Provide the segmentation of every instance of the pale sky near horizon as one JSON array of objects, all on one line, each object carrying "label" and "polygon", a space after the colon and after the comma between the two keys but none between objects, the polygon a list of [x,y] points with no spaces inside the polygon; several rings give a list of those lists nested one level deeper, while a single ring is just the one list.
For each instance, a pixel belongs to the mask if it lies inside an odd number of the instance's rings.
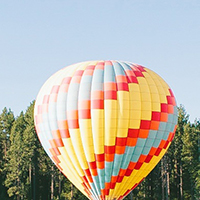
[{"label": "pale sky near horizon", "polygon": [[200,63],[200,0],[103,0],[99,1],[95,0],[36,0],[32,1],[24,0],[0,0],[0,102],[0,109],[7,107],[14,111],[15,115],[19,115],[20,111],[25,110],[36,97],[39,90],[48,77],[65,66],[79,62],[90,60],[120,60],[128,61],[143,65],[159,74],[169,85],[172,89],[176,97],[178,105],[183,104],[192,122],[196,118],[200,119]]}]

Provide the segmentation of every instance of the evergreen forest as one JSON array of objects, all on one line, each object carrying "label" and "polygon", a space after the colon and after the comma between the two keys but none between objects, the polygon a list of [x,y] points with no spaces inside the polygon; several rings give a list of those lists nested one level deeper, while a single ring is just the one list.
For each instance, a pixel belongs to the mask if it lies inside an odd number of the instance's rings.
[{"label": "evergreen forest", "polygon": [[[86,200],[87,198],[82,195],[57,169],[44,151],[37,137],[34,126],[33,114],[34,102],[32,102],[25,112],[21,112],[19,116],[15,116],[11,109],[4,108],[0,114],[0,200]],[[143,182],[124,199],[128,200],[187,200],[196,200],[200,199],[200,121],[196,120],[192,124],[189,120],[189,115],[182,105],[178,108],[179,112],[178,125],[174,139],[167,153],[159,163]]]}]

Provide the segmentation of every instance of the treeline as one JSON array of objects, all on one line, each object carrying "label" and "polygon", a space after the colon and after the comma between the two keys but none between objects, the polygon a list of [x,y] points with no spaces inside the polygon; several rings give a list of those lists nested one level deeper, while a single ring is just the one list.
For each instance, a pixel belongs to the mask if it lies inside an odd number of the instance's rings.
[{"label": "treeline", "polygon": [[[4,108],[0,115],[0,199],[3,200],[87,200],[56,168],[44,151],[36,135],[34,126],[33,113],[34,106],[32,102],[24,114],[22,111],[19,116],[15,117],[13,113],[10,109]],[[127,200],[139,199],[156,200],[166,200],[175,199],[180,200],[187,199],[196,200],[200,198],[200,122],[196,120],[194,123],[191,123],[187,114],[184,108],[180,105],[179,112],[178,126],[175,137],[167,153],[156,167],[142,183],[125,198]]]}]

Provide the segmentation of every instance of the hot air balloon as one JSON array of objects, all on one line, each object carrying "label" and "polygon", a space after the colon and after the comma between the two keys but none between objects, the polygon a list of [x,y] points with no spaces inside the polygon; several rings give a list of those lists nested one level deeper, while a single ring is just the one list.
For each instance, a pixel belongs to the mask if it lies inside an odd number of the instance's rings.
[{"label": "hot air balloon", "polygon": [[36,131],[40,141],[46,152],[59,169],[82,193],[92,200],[121,200],[127,195],[147,176],[160,160],[166,152],[174,137],[177,121],[177,108],[175,98],[170,88],[164,80],[154,72],[147,68],[130,62],[108,61],[90,61],[76,64],[63,68],[48,79],[40,90],[35,103],[34,115]]}]

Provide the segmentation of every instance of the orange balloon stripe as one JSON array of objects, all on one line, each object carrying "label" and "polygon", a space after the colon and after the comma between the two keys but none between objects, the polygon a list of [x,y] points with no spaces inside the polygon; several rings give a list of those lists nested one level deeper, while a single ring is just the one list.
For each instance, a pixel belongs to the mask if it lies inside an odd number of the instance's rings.
[{"label": "orange balloon stripe", "polygon": [[104,100],[102,99],[94,99],[96,100],[92,100],[91,103],[91,109],[104,109]]},{"label": "orange balloon stripe", "polygon": [[[91,100],[80,99],[78,102],[78,112],[79,122],[81,121],[79,120],[90,119],[91,119],[91,108],[90,104],[88,104],[90,101]],[[86,156],[88,164],[88,169],[84,170],[84,172],[86,176],[90,183],[94,183],[93,177],[98,175],[97,170],[97,165],[95,160],[91,162],[92,161],[88,160],[87,155]],[[86,76],[92,76],[95,68],[95,66],[88,66],[85,70],[83,74],[82,75],[82,79],[86,78]],[[82,131],[87,131],[87,127],[91,126],[89,125],[88,125],[83,128],[82,127]],[[83,104],[86,103],[87,103],[87,107],[86,106],[83,110]],[[87,150],[85,153],[86,154],[88,154]],[[80,87],[79,92],[81,89]],[[84,143],[83,146],[84,148]],[[89,102],[86,102],[87,101]],[[81,126],[80,127],[81,129]]]}]

